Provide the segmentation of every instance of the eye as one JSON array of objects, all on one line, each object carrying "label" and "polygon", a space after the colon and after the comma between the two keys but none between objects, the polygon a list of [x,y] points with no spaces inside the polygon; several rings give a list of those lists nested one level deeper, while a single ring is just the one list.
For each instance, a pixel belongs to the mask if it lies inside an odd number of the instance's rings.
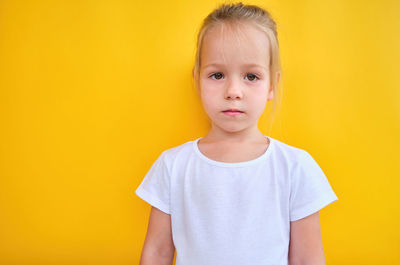
[{"label": "eye", "polygon": [[210,77],[215,76],[216,80],[218,80],[222,78],[224,76],[219,72],[217,73],[213,73],[215,74],[210,75]]},{"label": "eye", "polygon": [[248,74],[247,73],[246,78],[247,76],[249,81],[253,81],[258,80],[258,77],[256,75],[252,74]]}]

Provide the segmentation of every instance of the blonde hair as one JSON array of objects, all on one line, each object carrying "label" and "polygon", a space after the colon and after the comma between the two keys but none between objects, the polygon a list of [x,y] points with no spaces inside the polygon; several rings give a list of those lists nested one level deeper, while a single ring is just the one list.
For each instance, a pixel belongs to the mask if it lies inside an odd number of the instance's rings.
[{"label": "blonde hair", "polygon": [[277,94],[280,92],[278,88],[278,81],[276,76],[277,72],[281,72],[281,66],[279,49],[279,45],[277,37],[277,33],[276,24],[267,10],[255,5],[247,5],[240,2],[238,3],[222,4],[211,12],[203,21],[197,35],[197,41],[195,59],[193,70],[194,83],[197,91],[199,94],[199,78],[201,63],[201,50],[204,37],[209,30],[219,25],[239,23],[243,22],[247,22],[256,27],[267,35],[270,45],[270,63],[269,61],[271,84],[274,94],[273,103],[273,113],[275,113],[277,102],[280,102],[281,96]]}]

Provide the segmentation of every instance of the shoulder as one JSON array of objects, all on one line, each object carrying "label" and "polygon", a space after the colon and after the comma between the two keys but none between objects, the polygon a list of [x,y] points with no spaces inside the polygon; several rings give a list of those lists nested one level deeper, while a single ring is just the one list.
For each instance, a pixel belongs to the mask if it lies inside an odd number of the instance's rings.
[{"label": "shoulder", "polygon": [[176,146],[171,147],[163,151],[160,156],[165,164],[168,166],[166,167],[172,167],[172,165],[180,161],[183,159],[188,157],[192,151],[193,146],[195,139],[194,139],[182,143]]},{"label": "shoulder", "polygon": [[288,166],[294,166],[298,164],[306,158],[310,157],[311,156],[307,150],[306,152],[306,150],[291,144],[289,144],[274,138],[272,138],[274,151],[274,155],[277,160],[280,161],[284,163]]},{"label": "shoulder", "polygon": [[305,185],[304,182],[313,183],[316,187],[318,185],[314,183],[317,183],[326,182],[326,177],[324,172],[318,163],[310,153],[310,152],[304,149],[275,140],[275,150],[277,161],[287,169],[289,173],[291,181],[299,182],[304,183],[301,185]]},{"label": "shoulder", "polygon": [[190,152],[193,144],[194,140],[190,140],[176,146],[171,147],[163,151],[162,154],[166,159],[173,159],[188,152]]}]

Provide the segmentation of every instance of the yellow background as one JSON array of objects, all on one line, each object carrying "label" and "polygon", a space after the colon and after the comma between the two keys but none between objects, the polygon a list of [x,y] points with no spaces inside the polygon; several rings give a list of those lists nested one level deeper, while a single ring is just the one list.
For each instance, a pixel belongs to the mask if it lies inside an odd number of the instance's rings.
[{"label": "yellow background", "polygon": [[[206,134],[208,127],[206,117],[191,82],[196,32],[204,18],[220,1],[12,1],[1,0],[0,5],[0,265],[57,264],[138,264],[146,231],[150,206],[135,195],[135,190],[154,161],[162,151]],[[400,48],[400,1],[296,0],[246,1],[268,8],[277,21],[283,68],[283,104],[270,132],[267,125],[271,103],[260,121],[260,128],[264,133],[293,146],[309,151],[325,172],[339,200],[320,211],[323,242],[328,265],[400,264],[399,193],[400,79],[399,74]]]}]

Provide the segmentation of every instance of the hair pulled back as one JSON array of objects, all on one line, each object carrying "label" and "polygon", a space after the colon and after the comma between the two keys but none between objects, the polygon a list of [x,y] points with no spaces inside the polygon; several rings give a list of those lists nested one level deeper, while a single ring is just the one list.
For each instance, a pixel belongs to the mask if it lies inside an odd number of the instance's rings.
[{"label": "hair pulled back", "polygon": [[278,81],[276,73],[281,72],[281,68],[279,46],[277,35],[277,29],[276,24],[267,10],[255,5],[247,5],[240,2],[236,3],[222,4],[211,12],[203,21],[199,30],[197,37],[195,60],[193,71],[194,82],[198,93],[199,91],[199,78],[201,63],[201,56],[202,45],[204,37],[209,30],[219,25],[228,24],[233,25],[236,23],[249,23],[256,27],[267,35],[270,45],[270,60],[269,64],[271,85],[274,91],[273,109],[275,112],[276,104],[278,97],[278,91],[277,87]]}]

